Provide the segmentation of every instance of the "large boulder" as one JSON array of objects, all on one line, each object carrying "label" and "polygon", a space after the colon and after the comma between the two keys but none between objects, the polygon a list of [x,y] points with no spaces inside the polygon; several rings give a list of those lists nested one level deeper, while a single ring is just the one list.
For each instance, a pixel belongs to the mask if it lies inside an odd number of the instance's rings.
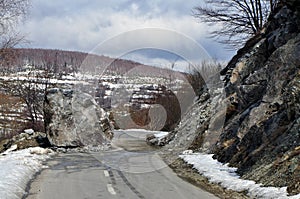
[{"label": "large boulder", "polygon": [[48,90],[45,99],[45,127],[50,143],[55,146],[62,147],[96,146],[108,143],[110,139],[112,139],[113,135],[108,117],[103,109],[98,106],[93,97],[85,93],[68,89],[53,88]]}]

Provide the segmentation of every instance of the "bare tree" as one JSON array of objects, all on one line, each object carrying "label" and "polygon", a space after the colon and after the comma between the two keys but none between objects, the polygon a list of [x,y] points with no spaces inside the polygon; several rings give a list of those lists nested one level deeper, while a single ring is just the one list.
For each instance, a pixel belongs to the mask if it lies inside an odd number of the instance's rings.
[{"label": "bare tree", "polygon": [[25,124],[23,120],[24,116],[22,118],[24,111],[23,103],[21,99],[17,97],[14,97],[0,93],[0,141],[4,138],[10,138],[16,134],[18,130],[20,130]]},{"label": "bare tree", "polygon": [[199,97],[203,92],[204,86],[205,86],[207,82],[212,81],[212,77],[213,78],[218,74],[219,74],[222,68],[222,64],[216,61],[216,60],[209,61],[211,62],[204,61],[198,64],[190,65],[192,64],[189,65],[187,73],[185,75],[188,81],[194,90],[195,94]]},{"label": "bare tree", "polygon": [[29,122],[33,128],[38,127],[39,123],[43,120],[43,103],[46,91],[49,85],[49,76],[47,72],[41,73],[42,72],[36,73],[34,70],[29,72],[21,77],[16,77],[12,76],[11,79],[5,80],[0,80],[0,88],[2,89],[2,93],[13,97],[17,97],[21,99],[25,106],[27,114],[27,118]]},{"label": "bare tree", "polygon": [[18,25],[25,17],[26,16],[29,4],[29,0],[0,0],[0,48],[9,48],[14,46],[24,39],[16,30]]},{"label": "bare tree", "polygon": [[194,17],[198,18],[202,21],[210,25],[216,25],[215,30],[211,32],[211,36],[216,39],[221,43],[228,44],[234,47],[240,47],[244,42],[240,42],[248,38],[252,35],[259,34],[263,29],[265,23],[272,9],[274,9],[275,5],[278,1],[276,0],[204,0],[205,4],[194,8],[193,13]]}]

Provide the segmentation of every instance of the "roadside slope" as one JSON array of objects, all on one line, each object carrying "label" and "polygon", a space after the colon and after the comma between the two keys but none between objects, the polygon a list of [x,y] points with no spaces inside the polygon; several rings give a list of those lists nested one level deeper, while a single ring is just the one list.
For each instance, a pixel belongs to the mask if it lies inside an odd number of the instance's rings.
[{"label": "roadside slope", "polygon": [[[266,186],[287,187],[288,194],[295,195],[300,193],[300,144],[300,100],[300,58],[300,5],[300,1],[287,0],[281,2],[271,15],[263,31],[248,41],[220,74],[224,76],[225,98],[219,97],[221,94],[214,95],[215,91],[211,90],[202,94],[199,101],[191,109],[174,132],[170,134],[173,139],[166,148],[176,154],[185,149],[191,149],[195,151],[214,153],[214,158],[223,163],[227,163],[231,166],[237,167],[237,173],[245,179],[253,180]],[[225,111],[219,107],[226,106]],[[189,120],[193,122],[183,122]],[[224,116],[224,120],[220,119]]]}]

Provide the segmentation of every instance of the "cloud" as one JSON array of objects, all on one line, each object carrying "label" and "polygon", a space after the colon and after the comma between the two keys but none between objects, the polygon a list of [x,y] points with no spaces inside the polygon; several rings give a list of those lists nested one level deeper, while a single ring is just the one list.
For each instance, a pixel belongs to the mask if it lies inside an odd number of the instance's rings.
[{"label": "cloud", "polygon": [[170,52],[157,49],[140,49],[142,50],[133,51],[121,57],[123,59],[135,60],[135,61],[146,64],[146,65],[157,66],[163,68],[169,69],[173,68],[173,69],[185,72],[187,72],[191,63],[178,55]]},{"label": "cloud", "polygon": [[[143,0],[117,0],[103,1],[73,0],[57,1],[33,0],[31,14],[22,28],[22,30],[32,42],[31,47],[50,48],[85,51],[88,52],[95,48],[98,44],[126,32],[138,29],[149,28],[157,28],[173,30],[193,39],[206,48],[209,53],[218,53],[212,56],[217,58],[226,59],[226,55],[223,48],[217,43],[207,39],[209,27],[204,24],[199,23],[196,19],[191,16],[191,10],[199,2],[196,0],[185,1],[181,0],[166,1],[160,0],[149,1]],[[159,40],[166,46],[173,47],[175,42],[167,38]],[[147,40],[148,35],[143,39]],[[120,45],[124,45],[123,41]]]}]

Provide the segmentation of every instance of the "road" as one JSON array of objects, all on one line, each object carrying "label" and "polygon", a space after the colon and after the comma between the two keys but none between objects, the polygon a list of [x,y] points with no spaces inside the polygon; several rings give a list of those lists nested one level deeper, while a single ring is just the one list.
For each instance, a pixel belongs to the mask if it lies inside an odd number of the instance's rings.
[{"label": "road", "polygon": [[31,183],[29,193],[26,199],[63,199],[67,198],[74,199],[106,199],[113,198],[135,199],[135,198],[142,199],[162,198],[167,199],[207,199],[216,198],[215,196],[200,189],[182,180],[163,162],[154,149],[150,147],[144,142],[146,132],[144,133],[133,131],[117,131],[113,143],[114,149],[102,152],[78,153],[73,153],[59,154],[51,160],[47,162],[49,168],[42,171]]}]

